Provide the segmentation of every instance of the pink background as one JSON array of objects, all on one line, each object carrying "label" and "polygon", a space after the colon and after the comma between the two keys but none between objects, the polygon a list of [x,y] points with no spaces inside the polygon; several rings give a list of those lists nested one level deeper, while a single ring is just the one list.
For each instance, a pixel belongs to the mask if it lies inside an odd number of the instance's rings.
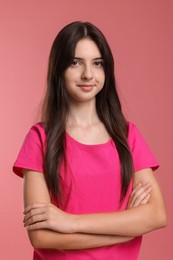
[{"label": "pink background", "polygon": [[26,134],[31,125],[35,122],[39,104],[44,94],[47,63],[49,50],[53,40],[58,31],[66,24],[75,20],[90,21],[99,27],[106,36],[111,47],[116,61],[116,76],[120,90],[125,112],[129,119],[137,124],[160,162],[161,166],[157,175],[167,204],[169,219],[169,224],[166,229],[147,234],[144,239],[140,255],[141,260],[165,260],[173,259],[173,225],[172,221],[173,217],[172,192],[173,188],[173,171],[171,167],[173,140],[172,104],[173,98],[173,2],[169,0],[147,0],[143,1],[135,0],[108,0],[104,1],[98,0],[89,0],[85,1],[77,0],[70,1],[66,0],[61,1],[55,0],[20,0],[0,0],[0,116],[1,120],[0,135],[1,140],[0,144],[0,193],[0,259],[7,260],[15,260],[19,259],[30,260],[32,256],[32,250],[25,231],[22,225],[22,213],[23,209],[22,200],[22,180],[13,175],[11,168]]}]

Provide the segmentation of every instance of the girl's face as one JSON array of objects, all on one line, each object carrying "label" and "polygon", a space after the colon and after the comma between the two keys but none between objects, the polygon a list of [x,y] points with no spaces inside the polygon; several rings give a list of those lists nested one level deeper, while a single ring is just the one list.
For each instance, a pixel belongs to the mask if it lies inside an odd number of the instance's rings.
[{"label": "girl's face", "polygon": [[98,48],[94,41],[90,39],[86,38],[79,41],[76,46],[75,52],[75,56],[73,60],[71,65],[67,68],[64,74],[65,83],[67,91],[72,101],[80,101],[94,100],[98,92],[103,88],[105,80],[105,74],[103,66],[104,61]]}]

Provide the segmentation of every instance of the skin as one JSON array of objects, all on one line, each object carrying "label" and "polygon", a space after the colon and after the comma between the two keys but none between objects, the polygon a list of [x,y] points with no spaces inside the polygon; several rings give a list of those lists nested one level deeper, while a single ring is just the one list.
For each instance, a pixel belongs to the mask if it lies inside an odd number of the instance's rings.
[{"label": "skin", "polygon": [[[167,218],[165,206],[161,192],[157,181],[151,169],[149,167],[133,174],[133,189],[126,210],[118,212],[91,214],[80,214],[82,215],[69,214],[63,211],[51,204],[50,198],[47,186],[44,178],[44,174],[28,170],[24,170],[24,225],[28,231],[29,237],[33,246],[39,248],[48,248],[68,250],[69,249],[81,249],[98,247],[127,242],[135,237],[166,226],[167,222]],[[65,72],[65,80],[66,86],[70,99],[70,112],[66,128],[67,132],[74,138],[82,143],[89,144],[106,143],[110,138],[104,126],[100,121],[96,113],[95,98],[104,85],[105,76],[102,64],[103,63],[101,55],[95,43],[89,39],[84,39],[79,41],[76,47],[74,60],[71,65]]]}]

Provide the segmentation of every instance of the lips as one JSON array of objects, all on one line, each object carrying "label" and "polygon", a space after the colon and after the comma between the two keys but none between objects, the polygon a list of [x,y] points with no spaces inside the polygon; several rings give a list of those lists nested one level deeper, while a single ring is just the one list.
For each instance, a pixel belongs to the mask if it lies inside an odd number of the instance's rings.
[{"label": "lips", "polygon": [[82,85],[78,85],[81,89],[87,92],[88,91],[93,90],[91,89],[95,86],[94,85],[88,84],[80,84]]},{"label": "lips", "polygon": [[77,86],[81,87],[93,87],[95,85],[89,84],[82,84]]}]

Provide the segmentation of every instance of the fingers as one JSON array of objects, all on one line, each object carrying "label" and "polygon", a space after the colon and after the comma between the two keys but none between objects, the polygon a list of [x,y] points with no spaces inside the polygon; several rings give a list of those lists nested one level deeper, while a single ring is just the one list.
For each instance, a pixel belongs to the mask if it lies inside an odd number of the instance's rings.
[{"label": "fingers", "polygon": [[32,219],[36,217],[37,216],[44,215],[45,211],[45,208],[35,208],[33,209],[32,209],[28,212],[25,214],[23,221],[25,223],[30,219]]},{"label": "fingers", "polygon": [[63,213],[60,209],[59,209],[50,203],[38,203],[34,204],[33,204],[26,207],[24,211],[24,215],[25,215],[23,220],[24,226],[25,227],[29,230],[41,229],[45,228],[46,229],[51,229],[56,231],[58,226],[57,223],[58,223],[58,219],[63,218],[61,217]]},{"label": "fingers", "polygon": [[50,203],[41,203],[39,204],[33,204],[26,207],[24,211],[24,218],[23,223],[24,221],[24,227],[26,227],[28,231],[29,230],[45,229],[49,229],[57,232],[66,233],[70,233],[74,232],[76,225],[76,218],[71,214],[65,212]]},{"label": "fingers", "polygon": [[131,195],[132,196],[139,190],[142,185],[140,182],[133,188]]},{"label": "fingers", "polygon": [[44,208],[44,207],[49,205],[49,203],[35,203],[30,205],[25,208],[23,213],[26,214],[31,210],[34,209],[40,208]]},{"label": "fingers", "polygon": [[141,204],[146,204],[148,201],[150,197],[151,187],[149,187],[147,188],[136,197],[133,202],[132,206],[135,207],[139,206]]},{"label": "fingers", "polygon": [[41,226],[43,229],[43,225],[45,225],[45,223],[47,216],[47,209],[48,209],[50,205],[46,203],[39,203],[37,204],[33,204],[26,207],[23,213],[25,215],[23,220],[24,226],[25,227],[30,230],[33,229],[39,229]]},{"label": "fingers", "polygon": [[139,183],[134,187],[134,188],[131,194],[130,199],[128,204],[128,208],[136,207],[142,204],[146,204],[149,201],[152,189],[150,183],[143,184]]},{"label": "fingers", "polygon": [[51,229],[49,226],[48,220],[46,219],[42,221],[38,221],[38,220],[34,223],[30,224],[28,223],[23,226],[28,230],[32,230],[45,229]]},{"label": "fingers", "polygon": [[24,222],[24,227],[27,227],[41,222],[46,221],[46,217],[45,214],[40,214],[42,215],[35,215],[30,218]]},{"label": "fingers", "polygon": [[149,200],[151,196],[150,192],[149,194],[147,194],[145,198],[142,200],[140,204],[146,204]]}]

